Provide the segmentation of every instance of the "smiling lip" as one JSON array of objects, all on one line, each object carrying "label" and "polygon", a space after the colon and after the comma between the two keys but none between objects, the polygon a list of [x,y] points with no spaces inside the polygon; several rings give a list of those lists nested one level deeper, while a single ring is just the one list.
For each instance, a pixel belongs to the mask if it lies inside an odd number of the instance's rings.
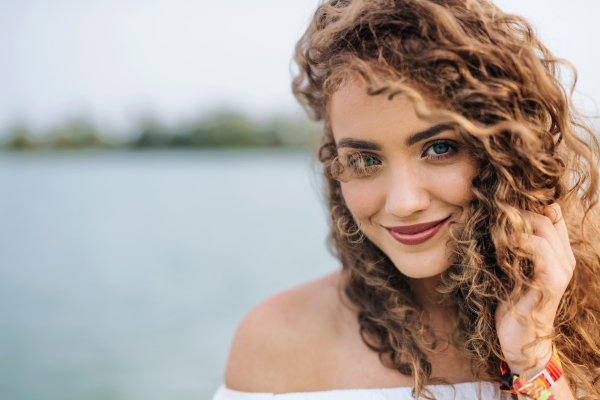
[{"label": "smiling lip", "polygon": [[415,245],[423,243],[437,234],[445,225],[449,221],[450,217],[448,217],[442,220],[426,223],[418,224],[407,226],[391,227],[393,228],[384,227],[395,240],[407,245]]}]

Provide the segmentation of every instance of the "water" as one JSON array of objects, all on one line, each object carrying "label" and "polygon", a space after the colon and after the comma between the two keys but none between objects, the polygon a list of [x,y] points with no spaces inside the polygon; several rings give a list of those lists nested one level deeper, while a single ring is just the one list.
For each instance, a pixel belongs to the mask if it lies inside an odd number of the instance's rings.
[{"label": "water", "polygon": [[0,154],[0,399],[25,400],[209,399],[222,380],[228,349],[238,322],[253,305],[279,291],[329,272],[338,264],[325,250],[326,218],[306,152],[208,151],[204,152],[70,153]]}]

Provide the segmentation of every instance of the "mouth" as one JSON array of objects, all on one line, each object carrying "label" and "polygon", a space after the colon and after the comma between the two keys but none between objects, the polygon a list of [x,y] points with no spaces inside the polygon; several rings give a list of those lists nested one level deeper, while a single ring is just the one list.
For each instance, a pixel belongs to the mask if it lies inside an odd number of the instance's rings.
[{"label": "mouth", "polygon": [[384,227],[394,239],[406,245],[416,245],[424,243],[435,236],[447,223],[451,219],[451,215],[445,219],[438,221],[402,227]]}]

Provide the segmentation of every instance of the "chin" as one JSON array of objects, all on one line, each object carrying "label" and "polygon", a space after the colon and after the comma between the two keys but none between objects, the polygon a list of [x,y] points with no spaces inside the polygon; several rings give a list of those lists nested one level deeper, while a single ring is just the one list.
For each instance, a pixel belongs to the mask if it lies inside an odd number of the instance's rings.
[{"label": "chin", "polygon": [[406,276],[413,279],[422,279],[434,277],[439,275],[447,269],[449,265],[445,268],[437,270],[422,270],[424,269],[419,270],[402,268],[396,265],[396,268]]},{"label": "chin", "polygon": [[431,251],[418,254],[393,254],[388,256],[398,270],[408,277],[415,279],[422,279],[437,276],[446,270],[450,267],[449,256],[445,250],[447,249],[445,248],[435,251]]}]

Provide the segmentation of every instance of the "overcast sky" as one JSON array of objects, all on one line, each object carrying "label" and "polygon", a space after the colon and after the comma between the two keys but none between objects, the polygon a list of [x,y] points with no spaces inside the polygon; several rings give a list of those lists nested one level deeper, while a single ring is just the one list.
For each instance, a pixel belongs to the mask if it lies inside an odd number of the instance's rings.
[{"label": "overcast sky", "polygon": [[[290,61],[294,44],[303,31],[316,5],[317,0],[234,0],[222,1],[188,0],[1,0],[0,5],[0,129],[18,121],[26,121],[38,128],[46,128],[70,116],[87,116],[103,127],[122,127],[139,116],[150,112],[171,122],[191,118],[205,111],[228,107],[263,116],[280,111],[297,112],[298,108],[290,92]],[[523,15],[533,21],[545,42],[559,56],[568,59],[578,68],[580,100],[588,112],[597,112],[593,100],[600,98],[600,32],[599,28],[600,0],[496,0],[504,11]]]}]

